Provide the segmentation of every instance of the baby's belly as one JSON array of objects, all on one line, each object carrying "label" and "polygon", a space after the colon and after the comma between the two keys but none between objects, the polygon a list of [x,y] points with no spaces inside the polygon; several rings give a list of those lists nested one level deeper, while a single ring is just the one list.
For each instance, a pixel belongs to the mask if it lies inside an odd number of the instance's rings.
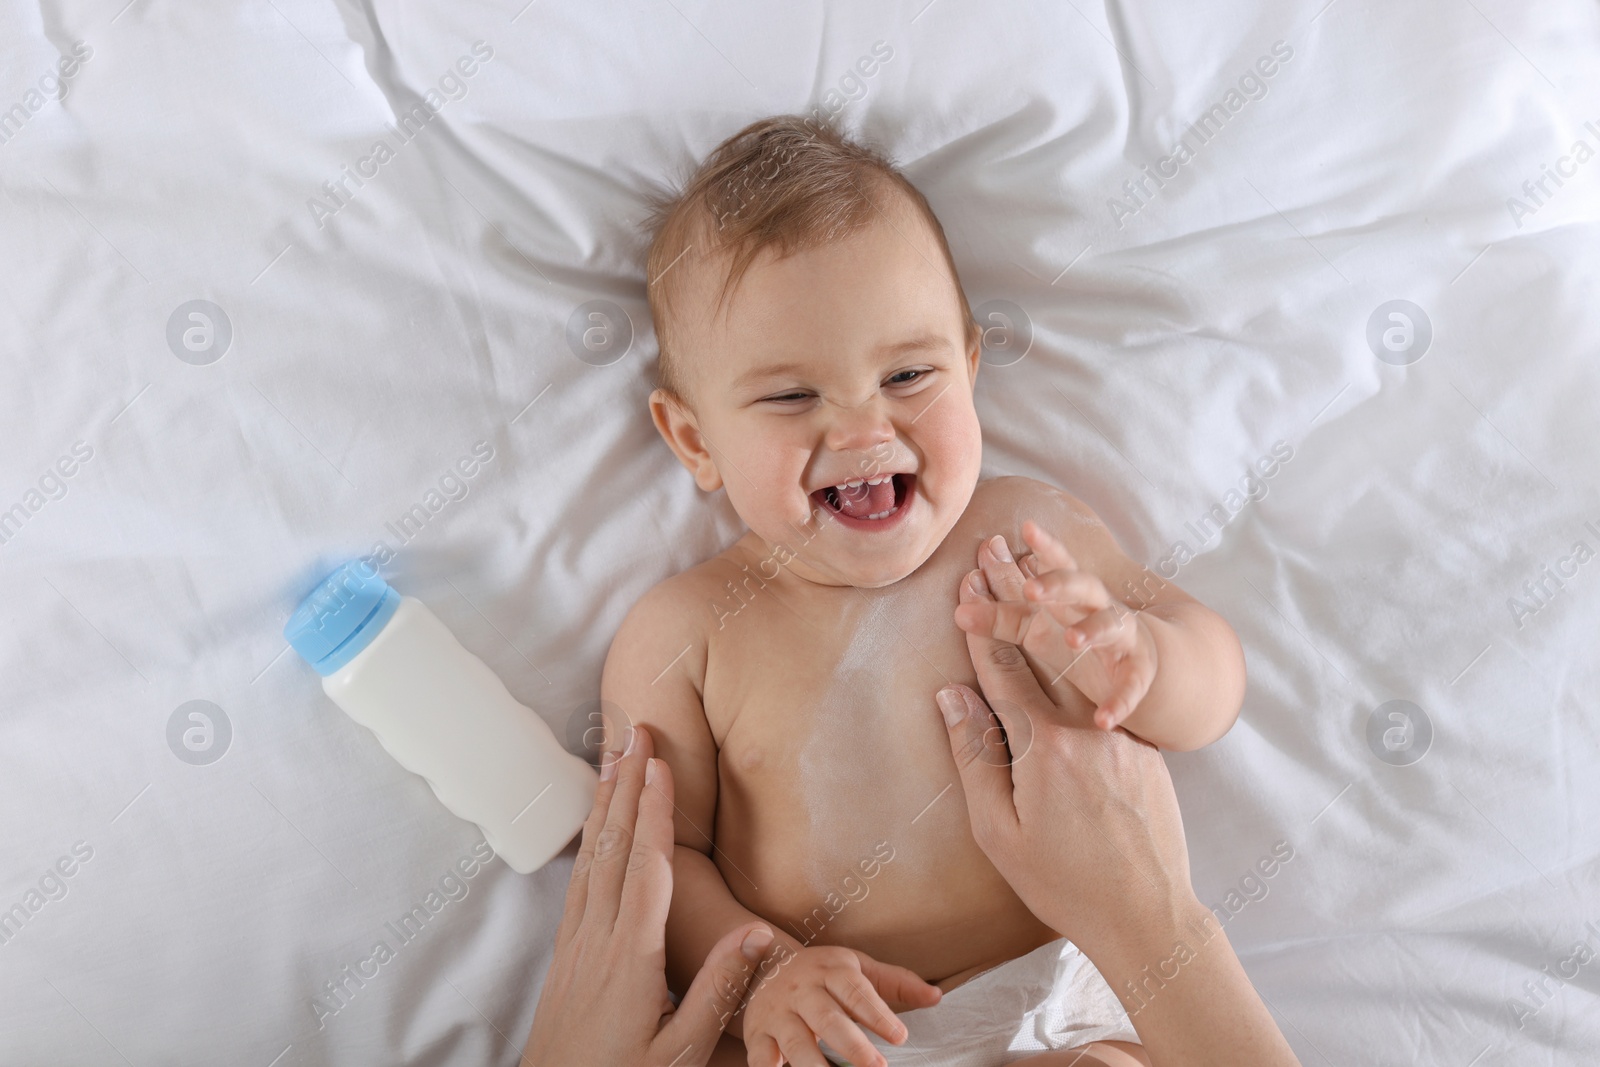
[{"label": "baby's belly", "polygon": [[835,676],[812,691],[754,692],[721,747],[715,857],[731,891],[742,904],[805,944],[851,946],[881,961],[905,966],[934,983],[1023,954],[1057,936],[1032,916],[976,845],[971,834],[963,791],[932,696],[942,682],[937,674],[911,679],[869,670],[842,690]]}]

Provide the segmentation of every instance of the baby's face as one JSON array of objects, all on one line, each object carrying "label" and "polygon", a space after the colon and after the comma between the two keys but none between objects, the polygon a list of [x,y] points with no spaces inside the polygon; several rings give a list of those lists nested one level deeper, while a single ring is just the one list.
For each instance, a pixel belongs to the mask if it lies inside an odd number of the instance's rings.
[{"label": "baby's face", "polygon": [[725,317],[710,314],[721,275],[710,269],[685,282],[677,336],[691,412],[652,396],[656,423],[704,490],[724,487],[739,516],[768,546],[787,545],[799,554],[787,567],[796,577],[819,584],[875,588],[899,581],[927,560],[961,516],[977,483],[981,462],[981,434],[972,396],[980,349],[967,350],[957,287],[933,233],[914,208],[898,202],[855,236],[781,258],[764,249],[727,302]]}]

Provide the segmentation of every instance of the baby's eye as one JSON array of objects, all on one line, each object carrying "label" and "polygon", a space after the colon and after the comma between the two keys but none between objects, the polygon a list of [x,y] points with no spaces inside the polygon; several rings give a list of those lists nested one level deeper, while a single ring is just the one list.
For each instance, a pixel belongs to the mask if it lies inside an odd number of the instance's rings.
[{"label": "baby's eye", "polygon": [[917,381],[920,377],[925,375],[928,371],[917,369],[913,369],[903,371],[891,376],[887,381],[887,384],[907,384]]},{"label": "baby's eye", "polygon": [[769,402],[791,403],[807,399],[809,395],[802,393],[792,393],[768,397],[764,399]]}]

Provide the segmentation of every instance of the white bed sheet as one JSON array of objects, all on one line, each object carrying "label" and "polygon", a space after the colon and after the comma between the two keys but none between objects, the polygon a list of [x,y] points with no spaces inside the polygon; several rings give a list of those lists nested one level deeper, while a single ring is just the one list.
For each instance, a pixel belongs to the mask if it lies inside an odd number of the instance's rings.
[{"label": "white bed sheet", "polygon": [[[479,840],[323,696],[278,634],[288,611],[322,571],[383,541],[398,552],[385,574],[424,601],[562,734],[595,690],[607,643],[626,608],[655,581],[714,552],[739,530],[724,500],[705,501],[655,437],[644,411],[653,350],[640,275],[642,199],[756,116],[824,107],[903,161],[943,219],[972,301],[1011,300],[1035,328],[1028,356],[979,377],[988,474],[1025,473],[1068,487],[1101,512],[1132,555],[1158,568],[1180,539],[1199,551],[1177,580],[1232,621],[1246,645],[1252,683],[1240,724],[1212,749],[1172,758],[1202,899],[1236,911],[1225,929],[1304,1063],[1577,1065],[1600,1059],[1600,963],[1570,964],[1578,941],[1600,949],[1596,696],[1600,563],[1574,557],[1576,541],[1600,551],[1596,458],[1600,160],[1575,160],[1574,141],[1600,149],[1600,13],[1587,3],[1294,4],[829,4],[215,3],[43,1],[0,8],[0,107],[25,109],[0,128],[0,512],[21,505],[0,548],[0,811],[6,813],[0,908],[39,903],[0,948],[0,1064],[513,1064],[530,1022],[570,861],[523,878],[494,861],[460,882],[413,941],[387,933]],[[626,308],[638,334],[628,355],[607,367],[580,362],[564,341],[573,309],[595,298]],[[1421,706],[1435,735],[1420,763],[1389,766],[1368,747],[1368,718],[1394,698]],[[1434,336],[1419,363],[1390,367],[1367,344],[1368,317],[1395,298],[1424,308]],[[216,363],[184,363],[168,343],[168,319],[196,298],[222,307],[233,336]],[[221,760],[191,766],[168,745],[168,722],[192,699],[221,707],[232,733]],[[480,441],[493,458],[407,541],[388,529]],[[1280,441],[1293,455],[1204,545],[1188,529]],[[1161,189],[1122,190],[1219,102],[1227,119]],[[415,140],[385,130],[478,43],[480,54]],[[395,154],[338,204],[322,192],[381,137]],[[845,75],[880,40],[894,53],[857,91]],[[1281,41],[1264,93],[1226,96]],[[381,938],[397,948],[369,981],[344,979]],[[1281,841],[1294,855],[1258,888],[1246,876]],[[1549,565],[1572,575],[1537,601],[1522,588]],[[343,979],[348,996],[320,1020],[313,1000]],[[59,100],[52,72],[88,46]]]}]

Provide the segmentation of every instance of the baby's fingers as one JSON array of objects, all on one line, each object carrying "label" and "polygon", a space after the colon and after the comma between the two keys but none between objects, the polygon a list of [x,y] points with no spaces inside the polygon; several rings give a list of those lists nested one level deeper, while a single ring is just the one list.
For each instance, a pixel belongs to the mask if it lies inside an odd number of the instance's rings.
[{"label": "baby's fingers", "polygon": [[1022,596],[1030,601],[1067,605],[1085,614],[1103,609],[1111,603],[1110,595],[1101,579],[1085,571],[1056,569],[1048,571],[1027,581],[1022,588]]},{"label": "baby's fingers", "polygon": [[805,1018],[806,1024],[818,1039],[827,1043],[835,1056],[841,1057],[856,1067],[887,1067],[886,1060],[855,1023],[839,1007],[831,998],[824,996],[820,999],[827,1002],[807,1012]]},{"label": "baby's fingers", "polygon": [[1028,520],[1023,523],[1022,531],[1023,539],[1039,558],[1039,570],[1068,569],[1079,569],[1075,559],[1061,542],[1033,520]]},{"label": "baby's fingers", "polygon": [[938,987],[927,982],[914,972],[906,968],[881,962],[861,954],[860,958],[862,973],[886,1002],[896,1010],[912,1009],[930,1006],[938,1002],[942,994]]},{"label": "baby's fingers", "polygon": [[[792,1067],[833,1067],[819,1049],[812,1025],[798,1015],[790,1014],[773,1026],[772,1039],[780,1050],[782,1060]],[[876,1051],[857,1030],[856,1035],[876,1056]],[[878,1067],[884,1067],[879,1060],[868,1059],[861,1062]],[[776,1066],[776,1062],[769,1059],[765,1062]],[[759,1063],[752,1055],[751,1063]]]},{"label": "baby's fingers", "polygon": [[832,970],[825,977],[824,988],[849,1016],[893,1044],[898,1044],[905,1039],[907,1033],[904,1025],[896,1016],[863,973],[844,970]]},{"label": "baby's fingers", "polygon": [[1151,659],[1136,656],[1124,659],[1114,681],[1112,691],[1105,702],[1095,712],[1094,720],[1097,727],[1106,730],[1115,729],[1129,716],[1148,692],[1153,682],[1155,674],[1155,662]]},{"label": "baby's fingers", "polygon": [[1095,612],[1078,622],[1066,628],[1065,640],[1070,647],[1078,649],[1090,646],[1102,649],[1114,649],[1120,645],[1130,650],[1137,644],[1137,625],[1133,620],[1131,611],[1121,605],[1112,605]]},{"label": "baby's fingers", "polygon": [[744,1038],[747,1057],[747,1067],[780,1067],[783,1055],[778,1043],[769,1033],[751,1033],[747,1031]]}]

